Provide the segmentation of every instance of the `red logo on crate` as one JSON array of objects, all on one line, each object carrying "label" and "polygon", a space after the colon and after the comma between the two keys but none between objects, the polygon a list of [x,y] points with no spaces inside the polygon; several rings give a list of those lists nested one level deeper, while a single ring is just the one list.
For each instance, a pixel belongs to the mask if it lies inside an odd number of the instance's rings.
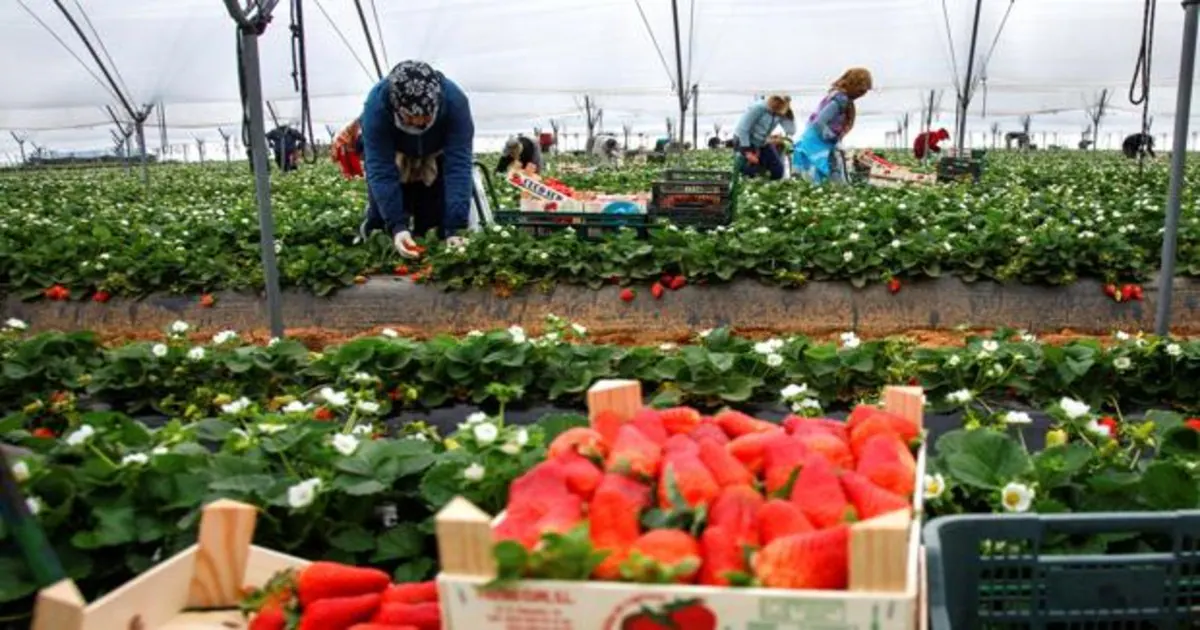
[{"label": "red logo on crate", "polygon": [[621,603],[605,621],[604,630],[659,630],[673,628],[692,630],[717,630],[717,615],[701,599],[669,600],[663,595],[640,595]]},{"label": "red logo on crate", "polygon": [[662,208],[668,209],[681,208],[704,209],[718,209],[721,205],[722,199],[720,195],[688,194],[673,194],[664,196],[658,205]]}]

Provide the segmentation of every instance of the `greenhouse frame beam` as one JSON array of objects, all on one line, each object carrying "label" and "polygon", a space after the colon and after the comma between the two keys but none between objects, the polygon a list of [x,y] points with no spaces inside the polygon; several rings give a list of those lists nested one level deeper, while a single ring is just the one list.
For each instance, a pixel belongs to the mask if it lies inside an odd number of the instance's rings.
[{"label": "greenhouse frame beam", "polygon": [[1191,109],[1198,27],[1200,23],[1200,0],[1184,0],[1182,4],[1185,12],[1180,68],[1176,105],[1175,126],[1171,159],[1171,173],[1166,210],[1166,221],[1160,269],[1159,291],[1155,324],[1155,333],[1161,336],[1169,334],[1179,225],[1185,172],[1189,119],[1188,113]]},{"label": "greenhouse frame beam", "polygon": [[684,77],[681,44],[681,36],[678,5],[678,0],[671,0],[674,31],[676,64],[677,76],[675,81],[680,113],[678,132],[679,136],[678,140],[681,145],[685,142],[686,114],[688,106],[689,94],[684,82]]},{"label": "greenhouse frame beam", "polygon": [[277,0],[266,0],[258,5],[258,12],[244,13],[238,8],[236,0],[224,0],[228,12],[237,25],[243,50],[241,71],[245,85],[245,102],[243,106],[248,111],[251,159],[255,178],[255,185],[260,227],[260,253],[264,270],[270,330],[273,337],[282,338],[284,331],[282,311],[282,297],[275,248],[275,227],[271,204],[271,194],[267,151],[258,38],[266,28]]},{"label": "greenhouse frame beam", "polygon": [[975,12],[966,73],[961,91],[959,95],[958,123],[956,147],[960,156],[965,149],[967,134],[967,114],[973,90],[972,84],[980,25],[983,0],[976,0]]}]

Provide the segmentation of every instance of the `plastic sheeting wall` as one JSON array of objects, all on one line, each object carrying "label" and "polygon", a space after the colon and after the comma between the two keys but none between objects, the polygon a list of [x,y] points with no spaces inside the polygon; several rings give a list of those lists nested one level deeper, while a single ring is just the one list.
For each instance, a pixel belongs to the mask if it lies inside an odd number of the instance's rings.
[{"label": "plastic sheeting wall", "polygon": [[[604,110],[604,129],[619,134],[626,124],[649,141],[665,132],[665,118],[678,116],[671,4],[668,0],[374,0],[389,64],[409,57],[428,60],[469,91],[481,146],[493,146],[509,133],[560,121],[566,128],[568,147],[586,129],[578,106],[582,96],[590,93]],[[686,84],[699,84],[701,142],[720,124],[727,134],[754,95],[774,91],[792,93],[800,117],[807,116],[829,84],[846,66],[865,65],[874,70],[878,90],[861,102],[860,122],[849,144],[881,146],[906,112],[910,115],[910,137],[916,135],[922,99],[931,89],[942,93],[936,125],[954,127],[955,84],[965,72],[975,0],[679,0]],[[1114,113],[1102,123],[1101,134],[1135,132],[1140,118],[1126,98],[1139,43],[1142,3],[1134,0],[1014,0],[984,0],[976,72],[988,80],[977,92],[971,110],[972,142],[981,145],[994,122],[1007,131],[1018,129],[1020,115],[1033,114],[1034,130],[1060,133],[1060,144],[1074,146],[1088,122],[1084,111],[1103,87],[1113,92]],[[63,0],[74,16],[87,16],[103,40],[134,103],[164,103],[171,145],[205,139],[210,157],[224,157],[218,127],[237,133],[240,117],[233,25],[220,0]],[[30,14],[42,19],[95,72],[94,65],[54,4],[48,0],[10,0],[0,10],[0,82],[0,159],[18,148],[6,131],[14,130],[49,148],[65,150],[108,147],[111,124],[102,106],[117,102]],[[375,76],[352,0],[304,0],[313,116],[318,139],[355,116]],[[1171,129],[1183,12],[1177,2],[1160,2],[1158,12],[1152,95],[1156,134]],[[283,119],[296,119],[300,109],[290,76],[289,7],[285,0],[261,42],[264,91]],[[158,129],[147,129],[150,148],[159,146]],[[373,30],[372,2],[363,0]]]}]

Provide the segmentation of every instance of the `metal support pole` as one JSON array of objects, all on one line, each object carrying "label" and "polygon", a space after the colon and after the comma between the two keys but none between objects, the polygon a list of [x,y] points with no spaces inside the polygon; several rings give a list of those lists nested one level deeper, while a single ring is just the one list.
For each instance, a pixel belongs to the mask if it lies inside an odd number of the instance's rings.
[{"label": "metal support pole", "polygon": [[979,34],[982,5],[982,0],[976,0],[976,6],[967,68],[963,86],[959,96],[958,121],[958,129],[956,146],[958,155],[962,155],[966,142],[967,112],[971,98],[973,74]]},{"label": "metal support pole", "polygon": [[250,129],[250,140],[261,235],[261,257],[264,269],[270,327],[272,336],[282,338],[284,331],[280,285],[275,248],[275,228],[271,205],[270,170],[267,157],[258,42],[258,34],[252,29],[244,27],[240,29],[243,48],[243,65],[241,69],[245,80]]},{"label": "metal support pole", "polygon": [[691,91],[693,118],[693,150],[699,150],[698,131],[698,84],[694,84]]},{"label": "metal support pole", "polygon": [[135,120],[135,126],[136,134],[140,155],[140,159],[142,170],[142,177],[144,188],[149,192],[149,175],[144,128],[145,116],[138,116]]},{"label": "metal support pole", "polygon": [[677,72],[676,85],[680,111],[678,135],[679,143],[683,144],[685,137],[687,102],[688,96],[684,83],[681,44],[681,38],[678,5],[678,0],[672,0],[672,6]]},{"label": "metal support pole", "polygon": [[1200,19],[1200,0],[1184,0],[1185,16],[1179,79],[1175,112],[1175,127],[1171,163],[1171,173],[1166,211],[1166,220],[1161,260],[1155,331],[1159,336],[1169,334],[1176,260],[1176,249],[1186,162],[1187,142],[1194,76],[1198,26]]}]

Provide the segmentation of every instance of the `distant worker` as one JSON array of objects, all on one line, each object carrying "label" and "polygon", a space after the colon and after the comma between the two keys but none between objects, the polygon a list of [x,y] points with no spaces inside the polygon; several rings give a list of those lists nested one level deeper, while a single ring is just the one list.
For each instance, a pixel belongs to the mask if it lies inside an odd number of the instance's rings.
[{"label": "distant worker", "polygon": [[717,149],[721,148],[724,143],[718,136],[713,136],[708,139],[707,143],[708,149]]},{"label": "distant worker", "polygon": [[266,138],[272,150],[276,165],[284,172],[295,170],[299,163],[301,155],[306,143],[303,133],[288,125],[281,125],[266,134]]},{"label": "distant worker", "polygon": [[496,168],[496,173],[505,173],[512,169],[525,170],[531,165],[535,167],[535,172],[540,173],[544,172],[544,165],[542,151],[538,143],[524,135],[520,135],[507,141]]},{"label": "distant worker", "polygon": [[870,91],[874,85],[871,74],[866,68],[852,68],[846,72],[832,85],[832,89],[809,119],[807,127],[795,148],[793,159],[796,172],[801,173],[815,185],[827,182],[848,183],[848,178],[843,158],[840,152],[840,143],[853,128],[856,120],[856,101]]},{"label": "distant worker", "polygon": [[474,128],[468,98],[459,86],[424,62],[409,60],[399,64],[369,92],[361,118],[362,136],[366,158],[366,177],[372,202],[369,206],[359,233],[363,239],[372,231],[386,228],[392,236],[394,246],[401,256],[414,259],[421,254],[412,233],[423,236],[432,228],[452,246],[464,242],[456,233],[468,227],[473,190],[473,150]]},{"label": "distant worker", "polygon": [[796,131],[790,97],[785,95],[772,95],[767,98],[753,103],[744,113],[734,129],[734,137],[736,141],[736,163],[742,174],[748,177],[756,177],[765,173],[772,181],[784,178],[785,168],[777,144],[771,141],[773,132],[777,127],[781,127],[788,136],[794,135]]},{"label": "distant worker", "polygon": [[1143,133],[1132,134],[1125,138],[1122,144],[1122,152],[1127,158],[1136,159],[1143,151],[1152,159],[1156,157],[1154,150],[1154,140],[1151,135]]},{"label": "distant worker", "polygon": [[541,132],[539,135],[539,142],[540,148],[543,154],[548,153],[555,145],[555,134],[548,132]]},{"label": "distant worker", "polygon": [[950,139],[950,134],[946,129],[942,128],[935,131],[932,130],[919,134],[914,142],[913,149],[914,156],[918,160],[923,160],[928,153],[940,153],[940,143]]},{"label": "distant worker", "polygon": [[621,158],[621,149],[619,141],[614,136],[600,136],[595,139],[592,148],[592,154],[608,165],[615,165],[619,163]]},{"label": "distant worker", "polygon": [[333,140],[330,151],[332,161],[338,164],[343,176],[347,179],[355,179],[364,176],[365,172],[363,168],[362,161],[364,150],[361,135],[361,127],[357,119],[340,132]]}]

